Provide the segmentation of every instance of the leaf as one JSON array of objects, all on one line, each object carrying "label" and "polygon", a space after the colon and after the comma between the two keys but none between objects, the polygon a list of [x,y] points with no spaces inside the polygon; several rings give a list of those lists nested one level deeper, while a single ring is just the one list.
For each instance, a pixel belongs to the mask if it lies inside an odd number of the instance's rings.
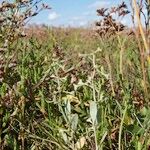
[{"label": "leaf", "polygon": [[76,149],[82,149],[84,146],[86,141],[85,137],[81,137],[76,144]]},{"label": "leaf", "polygon": [[11,117],[17,116],[15,115],[17,114],[19,109],[18,110],[18,106],[12,114],[11,113]]},{"label": "leaf", "polygon": [[78,98],[72,95],[68,95],[66,96],[67,100],[69,100],[71,102],[78,104],[80,104],[80,102]]},{"label": "leaf", "polygon": [[78,121],[78,115],[77,114],[73,114],[72,117],[71,128],[75,131],[77,129]]},{"label": "leaf", "polygon": [[137,146],[137,150],[142,150],[142,143],[138,141]]},{"label": "leaf", "polygon": [[127,114],[126,114],[124,119],[124,123],[127,125],[129,125],[133,124],[133,119]]},{"label": "leaf", "polygon": [[65,99],[65,113],[69,121],[70,123],[71,121],[71,105],[69,100]]},{"label": "leaf", "polygon": [[31,150],[35,150],[36,148],[36,146],[34,144],[31,148]]},{"label": "leaf", "polygon": [[148,111],[146,107],[143,107],[141,110],[141,114],[144,116],[146,116],[148,112]]},{"label": "leaf", "polygon": [[129,125],[126,127],[128,131],[132,133],[134,135],[143,135],[145,131],[145,129],[140,127],[141,126],[139,126],[135,124],[130,125],[132,124]]},{"label": "leaf", "polygon": [[94,125],[97,121],[97,106],[96,102],[92,101],[90,103],[90,115],[93,123]]},{"label": "leaf", "polygon": [[70,101],[67,100],[66,112],[67,112],[69,116],[71,113],[71,106]]},{"label": "leaf", "polygon": [[59,131],[62,137],[66,144],[67,142],[68,144],[68,138],[66,133],[61,129]]}]

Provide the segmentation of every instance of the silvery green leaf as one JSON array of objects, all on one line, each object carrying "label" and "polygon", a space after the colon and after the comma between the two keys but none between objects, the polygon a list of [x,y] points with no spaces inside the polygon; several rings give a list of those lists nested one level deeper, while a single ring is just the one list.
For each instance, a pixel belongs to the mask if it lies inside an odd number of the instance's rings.
[{"label": "silvery green leaf", "polygon": [[97,105],[95,101],[91,101],[90,104],[90,115],[93,123],[94,125],[97,121]]},{"label": "silvery green leaf", "polygon": [[78,123],[78,115],[77,114],[73,114],[72,117],[71,121],[72,120],[71,124],[71,128],[75,131],[77,127]]},{"label": "silvery green leaf", "polygon": [[71,120],[70,116],[71,114],[71,106],[70,101],[66,99],[65,102],[65,113],[69,120],[70,123]]},{"label": "silvery green leaf", "polygon": [[68,142],[68,138],[66,133],[61,129],[59,130],[61,131],[59,131],[62,137],[66,144]]},{"label": "silvery green leaf", "polygon": [[70,114],[71,114],[71,105],[69,100],[67,100],[67,108],[66,106],[67,110],[67,113]]}]

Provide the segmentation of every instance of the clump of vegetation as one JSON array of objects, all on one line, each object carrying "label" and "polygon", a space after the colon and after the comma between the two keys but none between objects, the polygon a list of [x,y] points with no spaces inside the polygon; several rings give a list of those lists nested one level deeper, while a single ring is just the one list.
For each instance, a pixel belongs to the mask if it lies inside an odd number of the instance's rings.
[{"label": "clump of vegetation", "polygon": [[[3,77],[5,73],[4,64],[8,63],[6,62],[12,60],[13,60],[13,58],[16,53],[16,51],[14,52],[11,47],[12,43],[16,42],[16,40],[20,38],[25,36],[24,30],[24,26],[28,23],[31,18],[39,14],[39,12],[43,10],[44,9],[50,9],[47,5],[43,4],[41,5],[43,6],[39,6],[39,2],[40,4],[41,0],[35,0],[37,1],[31,0],[20,0],[15,2],[4,0],[6,1],[2,1],[0,5],[0,57],[1,55],[0,62],[1,65],[0,70],[1,71],[0,76],[1,80],[3,80]],[[16,62],[15,61],[11,64],[9,64],[12,68]],[[10,54],[12,50],[12,56],[11,58]],[[9,59],[8,57],[9,54]]]},{"label": "clump of vegetation", "polygon": [[[113,35],[117,33],[125,30],[125,25],[124,25],[120,22],[119,21],[119,16],[121,19],[131,12],[128,11],[127,4],[126,6],[125,2],[121,2],[123,3],[121,4],[116,7],[111,7],[110,9],[106,8],[102,8],[97,10],[98,16],[100,16],[104,18],[102,19],[98,22],[96,22],[96,26],[98,27],[97,31],[100,36],[103,36],[107,34],[107,36]],[[112,17],[115,16],[115,18]]]},{"label": "clump of vegetation", "polygon": [[[141,36],[142,28],[139,33],[136,27],[134,34],[130,35],[119,32],[125,28],[120,28],[107,9],[102,9],[97,11],[104,19],[105,24],[107,25],[106,21],[110,21],[113,26],[113,33],[109,22],[107,32],[104,36],[95,36],[95,34],[91,29],[55,28],[50,28],[46,26],[38,26],[38,34],[35,35],[36,27],[31,27],[25,29],[28,35],[22,38],[22,30],[27,20],[35,15],[41,8],[35,10],[37,2],[24,0],[13,3],[2,2],[0,7],[1,17],[7,19],[1,20],[0,32],[1,36],[0,41],[2,53],[2,57],[5,61],[1,63],[5,71],[1,71],[3,79],[0,84],[0,149],[28,150],[61,149],[66,150],[70,149],[75,150],[83,149],[87,150],[112,149],[130,149],[147,150],[150,146],[150,125],[149,92],[150,88],[149,84],[149,65],[147,59],[147,55],[143,57],[144,42]],[[27,11],[30,7],[30,12],[25,20],[25,13],[22,14],[24,19],[20,22],[15,20],[20,18],[14,16],[15,12]],[[124,3],[113,9],[116,11],[129,13],[126,9],[126,4]],[[12,61],[15,61],[15,65],[11,67]],[[49,7],[43,5],[44,9]],[[28,34],[32,29],[33,33]],[[10,31],[5,35],[6,30]],[[11,10],[12,14],[7,13]]]}]

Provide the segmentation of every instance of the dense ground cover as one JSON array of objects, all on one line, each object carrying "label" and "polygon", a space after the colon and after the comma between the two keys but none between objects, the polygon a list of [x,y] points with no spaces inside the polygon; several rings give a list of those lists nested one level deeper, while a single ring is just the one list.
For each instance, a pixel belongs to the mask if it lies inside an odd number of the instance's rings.
[{"label": "dense ground cover", "polygon": [[[90,149],[138,149],[147,150],[150,144],[150,125],[149,94],[144,92],[139,50],[134,35],[123,34],[105,39],[96,36],[94,31],[90,29],[76,29],[68,28],[64,29],[41,27],[40,34],[35,35],[34,28],[29,27],[33,32],[30,31],[30,35],[14,44],[9,47],[11,50],[9,54],[16,52],[14,59],[16,64],[13,68],[6,67],[6,72],[4,80],[0,85],[1,97],[0,113],[1,117],[1,127],[0,131],[1,137],[1,149],[43,149]],[[122,65],[120,62],[120,51],[122,47],[123,49]]]},{"label": "dense ground cover", "polygon": [[[114,14],[121,18],[130,13],[127,6],[123,1],[119,6],[108,9],[102,8],[96,11],[101,18],[101,21],[97,22],[94,30],[90,28],[57,28],[44,26],[26,26],[29,20],[43,10],[51,8],[46,5],[41,3],[41,0],[37,1],[32,0],[10,1],[4,0],[0,5],[0,149],[3,150],[45,150],[49,149],[53,150],[77,150],[81,149],[86,150],[116,149],[123,150],[145,150],[150,149],[150,83],[150,60],[149,47],[150,43],[149,34],[149,0],[141,1],[137,3],[133,0],[131,6],[133,10],[132,17],[134,24],[134,14],[137,18],[137,24],[130,30],[113,18]],[[145,26],[142,26],[140,15],[145,15]],[[145,5],[147,10],[147,16],[142,12]]]}]

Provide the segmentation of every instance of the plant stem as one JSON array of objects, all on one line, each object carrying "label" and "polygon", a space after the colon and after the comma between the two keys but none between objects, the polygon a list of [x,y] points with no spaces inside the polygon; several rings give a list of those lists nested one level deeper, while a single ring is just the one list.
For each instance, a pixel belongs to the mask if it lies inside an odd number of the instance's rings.
[{"label": "plant stem", "polygon": [[94,131],[95,141],[95,150],[98,150],[98,145],[96,132],[96,126],[97,125],[93,124]]},{"label": "plant stem", "polygon": [[109,79],[110,83],[113,96],[115,96],[115,92],[114,87],[112,73],[112,69],[109,56],[107,54],[106,59],[107,63],[110,75],[110,81]]},{"label": "plant stem", "polygon": [[123,116],[121,122],[119,132],[119,148],[117,149],[121,150],[121,138],[122,134],[123,126],[124,121],[127,110],[128,106],[127,107],[127,102],[125,102],[125,108],[123,112]]},{"label": "plant stem", "polygon": [[133,7],[134,7],[137,19],[138,25],[140,32],[141,35],[143,40],[146,51],[146,53],[148,53],[147,59],[150,64],[150,58],[149,51],[150,51],[148,43],[145,36],[141,21],[140,16],[140,11],[137,5],[136,0],[133,0]]}]

